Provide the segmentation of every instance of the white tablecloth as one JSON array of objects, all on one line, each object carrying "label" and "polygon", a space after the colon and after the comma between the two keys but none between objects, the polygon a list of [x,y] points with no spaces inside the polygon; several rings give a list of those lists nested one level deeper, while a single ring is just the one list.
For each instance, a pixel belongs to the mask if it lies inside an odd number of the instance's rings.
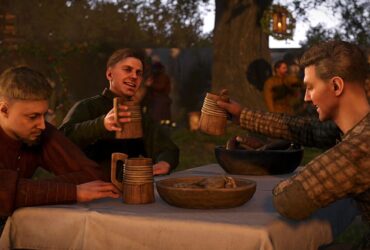
[{"label": "white tablecloth", "polygon": [[[299,222],[290,221],[281,217],[273,208],[271,191],[275,184],[289,175],[282,176],[237,176],[243,178],[252,179],[257,182],[257,189],[252,199],[244,205],[236,208],[207,210],[178,208],[168,205],[156,194],[156,203],[144,205],[128,205],[117,199],[105,199],[83,204],[31,207],[19,209],[8,219],[0,240],[1,249],[17,248],[36,249],[200,249],[279,249],[283,250],[292,249],[317,249],[320,245],[330,243],[335,235],[343,231],[350,223],[357,213],[354,202],[349,199],[339,201],[326,208],[320,210],[309,219]],[[170,176],[161,177],[156,179],[174,177],[200,175],[205,176],[226,174],[216,163],[201,167],[175,173]]]}]

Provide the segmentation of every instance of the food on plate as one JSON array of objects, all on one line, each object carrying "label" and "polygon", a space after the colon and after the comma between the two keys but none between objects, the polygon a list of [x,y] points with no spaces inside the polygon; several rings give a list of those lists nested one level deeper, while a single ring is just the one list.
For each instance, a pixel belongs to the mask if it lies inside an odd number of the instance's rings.
[{"label": "food on plate", "polygon": [[174,187],[181,188],[199,188],[210,189],[219,188],[217,189],[224,188],[236,188],[237,186],[235,181],[232,177],[226,176],[211,176],[213,177],[208,177],[204,178],[199,181],[195,182],[181,182],[174,184]]}]

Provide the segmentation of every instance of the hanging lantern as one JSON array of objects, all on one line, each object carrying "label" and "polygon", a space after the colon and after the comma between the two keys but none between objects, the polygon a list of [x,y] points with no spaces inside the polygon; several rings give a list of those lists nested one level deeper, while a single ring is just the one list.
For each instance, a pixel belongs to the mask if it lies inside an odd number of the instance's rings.
[{"label": "hanging lantern", "polygon": [[261,25],[264,32],[278,40],[292,39],[295,27],[295,20],[290,12],[283,6],[274,4],[265,11],[261,20]]}]

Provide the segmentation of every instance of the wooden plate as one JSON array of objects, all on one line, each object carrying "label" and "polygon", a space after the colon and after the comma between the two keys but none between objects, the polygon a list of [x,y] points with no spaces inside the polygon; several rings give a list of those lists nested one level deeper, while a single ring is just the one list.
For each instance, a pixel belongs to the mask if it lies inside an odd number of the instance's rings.
[{"label": "wooden plate", "polygon": [[230,208],[240,206],[250,200],[256,191],[256,185],[255,181],[233,177],[237,185],[237,188],[214,188],[210,189],[200,188],[194,188],[174,187],[178,183],[194,183],[208,177],[204,176],[192,176],[188,177],[170,178],[158,181],[156,183],[157,190],[161,198],[169,204],[175,206],[185,208],[213,209],[216,208]]}]

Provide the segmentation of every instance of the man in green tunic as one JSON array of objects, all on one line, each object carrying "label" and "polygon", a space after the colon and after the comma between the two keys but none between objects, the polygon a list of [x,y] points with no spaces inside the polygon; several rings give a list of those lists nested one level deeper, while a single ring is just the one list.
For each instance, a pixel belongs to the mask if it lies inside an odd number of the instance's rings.
[{"label": "man in green tunic", "polygon": [[[122,97],[128,100],[132,99],[141,85],[143,78],[145,66],[145,59],[144,54],[140,51],[129,49],[121,49],[114,52],[108,60],[107,64],[106,77],[109,82],[109,88],[104,89],[102,93],[96,96],[85,99],[78,102],[73,106],[64,119],[59,129],[69,138],[83,149],[87,156],[99,163],[105,168],[107,175],[110,171],[110,164],[111,154],[115,152],[125,153],[130,157],[137,157],[142,156],[152,158],[154,163],[153,168],[154,175],[163,174],[167,174],[177,166],[179,157],[179,149],[171,140],[163,129],[151,120],[145,113],[142,121],[144,137],[137,139],[115,139],[115,132],[121,129],[116,122],[113,107],[113,97]],[[127,110],[127,106],[120,106],[120,123],[129,122],[131,114]]]}]

